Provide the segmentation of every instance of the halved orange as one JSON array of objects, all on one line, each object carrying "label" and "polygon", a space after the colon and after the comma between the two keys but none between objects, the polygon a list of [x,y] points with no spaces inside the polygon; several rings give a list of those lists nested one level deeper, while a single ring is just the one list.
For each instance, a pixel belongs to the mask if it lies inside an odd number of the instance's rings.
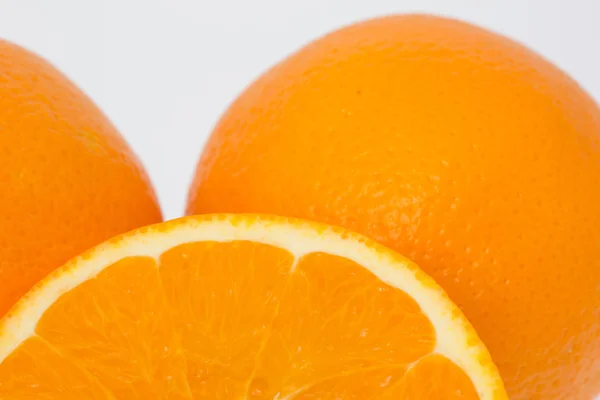
[{"label": "halved orange", "polygon": [[469,323],[440,287],[413,263],[373,241],[341,229],[293,219],[264,216],[215,215],[190,217],[144,228],[116,238],[69,262],[37,285],[0,322],[0,399],[313,399],[507,399],[502,382],[488,352]]}]

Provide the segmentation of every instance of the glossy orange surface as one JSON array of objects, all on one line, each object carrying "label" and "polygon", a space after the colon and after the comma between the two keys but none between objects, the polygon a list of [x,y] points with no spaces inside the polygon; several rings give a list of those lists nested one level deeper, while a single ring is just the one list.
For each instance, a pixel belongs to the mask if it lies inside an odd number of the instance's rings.
[{"label": "glossy orange surface", "polygon": [[600,112],[596,103],[571,79],[543,58],[509,39],[465,23],[427,16],[396,16],[359,23],[316,40],[265,73],[236,100],[218,123],[201,157],[189,198],[188,213],[223,212],[257,212],[299,217],[340,225],[367,235],[414,260],[441,284],[467,315],[491,351],[513,399],[589,399],[600,390]]},{"label": "glossy orange surface", "polygon": [[148,178],[138,160],[113,126],[96,106],[83,93],[58,71],[43,59],[15,45],[0,40],[0,316],[6,313],[18,298],[43,276],[72,257],[114,235],[161,220],[161,214]]}]

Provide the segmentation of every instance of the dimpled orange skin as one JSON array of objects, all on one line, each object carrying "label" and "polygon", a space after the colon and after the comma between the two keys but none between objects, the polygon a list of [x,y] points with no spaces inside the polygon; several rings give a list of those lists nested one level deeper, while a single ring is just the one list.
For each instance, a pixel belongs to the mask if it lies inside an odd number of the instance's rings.
[{"label": "dimpled orange skin", "polygon": [[0,211],[0,317],[5,314],[20,296],[49,272],[83,251],[115,235],[162,219],[152,187],[139,161],[113,126],[89,98],[45,60],[11,43],[0,41]]},{"label": "dimpled orange skin", "polygon": [[260,212],[305,218],[340,225],[369,236],[411,258],[436,279],[465,312],[492,353],[513,399],[589,399],[600,390],[600,113],[593,100],[568,76],[533,52],[500,35],[454,20],[419,15],[386,17],[350,26],[317,40],[265,73],[234,102],[215,128],[202,155],[189,196],[188,213],[223,212]]}]

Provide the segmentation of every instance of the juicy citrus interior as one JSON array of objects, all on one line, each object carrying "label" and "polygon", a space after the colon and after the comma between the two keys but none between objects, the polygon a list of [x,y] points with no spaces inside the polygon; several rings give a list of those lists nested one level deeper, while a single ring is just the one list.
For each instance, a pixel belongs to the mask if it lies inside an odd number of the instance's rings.
[{"label": "juicy citrus interior", "polygon": [[429,277],[406,259],[358,235],[317,224],[273,217],[221,216],[192,217],[146,228],[113,240],[76,259],[54,273],[32,290],[0,323],[0,398],[20,399],[45,397],[116,399],[368,399],[502,399],[506,398],[499,375],[482,343],[455,305]]}]

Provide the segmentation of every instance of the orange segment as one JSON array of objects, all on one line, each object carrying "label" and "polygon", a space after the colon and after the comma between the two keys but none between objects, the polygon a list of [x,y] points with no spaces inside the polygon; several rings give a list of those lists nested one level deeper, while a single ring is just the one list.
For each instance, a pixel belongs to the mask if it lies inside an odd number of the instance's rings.
[{"label": "orange segment", "polygon": [[334,400],[341,399],[348,400],[383,399],[390,390],[402,377],[407,372],[403,369],[395,366],[393,367],[373,368],[375,369],[366,368],[347,375],[332,376],[319,382],[312,386],[306,387],[293,396],[294,400]]},{"label": "orange segment", "polygon": [[[370,369],[404,371],[409,364],[432,352],[435,346],[435,332],[430,322],[413,299],[403,292],[389,287],[359,265],[347,259],[320,253],[312,253],[301,258],[287,286],[267,342],[259,360],[254,387],[258,394],[250,396],[251,399],[273,399],[276,395],[285,396],[298,392],[329,378],[348,375]],[[265,389],[257,390],[262,385]]]},{"label": "orange segment", "polygon": [[385,398],[405,399],[410,400],[435,399],[455,400],[478,399],[477,393],[472,383],[467,375],[455,364],[443,356],[438,354],[434,354],[423,358],[419,361],[410,369],[399,383],[389,392],[390,396]]},{"label": "orange segment", "polygon": [[166,252],[161,257],[160,272],[165,290],[182,336],[188,364],[188,377],[194,398],[204,399],[223,398],[242,398],[247,390],[247,381],[254,368],[255,361],[275,313],[279,299],[293,262],[293,255],[284,250],[263,244],[237,241],[227,243],[201,242],[182,245]]},{"label": "orange segment", "polygon": [[87,280],[59,298],[45,313],[37,325],[36,334],[44,339],[62,354],[87,370],[103,385],[119,398],[151,398],[156,393],[168,394],[173,398],[190,398],[186,380],[186,363],[161,286],[156,261],[147,257],[128,257],[107,267],[94,279]]},{"label": "orange segment", "polygon": [[398,399],[452,398],[477,399],[507,399],[502,383],[487,351],[460,312],[435,283],[409,261],[358,235],[321,225],[276,217],[238,216],[192,217],[147,228],[113,240],[64,266],[38,285],[0,323],[0,398],[27,399],[42,396],[65,399],[303,399],[310,400],[383,398]]},{"label": "orange segment", "polygon": [[36,399],[55,398],[59,394],[66,399],[97,399],[110,400],[115,399],[106,389],[102,387],[92,375],[78,366],[72,361],[62,356],[45,341],[39,337],[33,336],[27,340],[0,364],[0,398],[15,399]]}]

